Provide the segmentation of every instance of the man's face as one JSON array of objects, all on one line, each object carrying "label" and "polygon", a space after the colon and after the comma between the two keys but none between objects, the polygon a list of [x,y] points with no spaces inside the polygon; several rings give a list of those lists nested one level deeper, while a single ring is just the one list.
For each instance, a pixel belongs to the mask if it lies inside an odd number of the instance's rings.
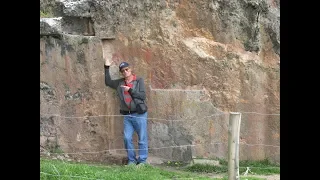
[{"label": "man's face", "polygon": [[121,72],[124,77],[127,77],[131,75],[131,69],[128,67],[126,67],[122,69],[121,68]]}]

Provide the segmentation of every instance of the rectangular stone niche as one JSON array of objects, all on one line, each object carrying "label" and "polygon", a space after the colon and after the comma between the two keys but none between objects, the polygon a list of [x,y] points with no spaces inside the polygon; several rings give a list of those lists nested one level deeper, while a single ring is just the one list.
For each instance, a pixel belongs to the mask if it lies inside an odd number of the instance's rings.
[{"label": "rectangular stone niche", "polygon": [[113,54],[115,51],[114,47],[113,46],[113,39],[101,39],[103,51],[103,59],[108,59],[110,62],[110,64],[113,59]]},{"label": "rectangular stone niche", "polygon": [[62,31],[68,34],[76,35],[91,36],[95,36],[94,25],[93,27],[93,22],[90,17],[64,17],[61,24],[62,28]]}]

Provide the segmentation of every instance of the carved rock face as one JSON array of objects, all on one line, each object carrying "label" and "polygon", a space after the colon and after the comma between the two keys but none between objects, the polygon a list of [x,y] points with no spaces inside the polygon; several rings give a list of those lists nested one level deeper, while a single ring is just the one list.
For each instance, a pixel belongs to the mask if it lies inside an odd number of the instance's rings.
[{"label": "carved rock face", "polygon": [[[42,145],[52,148],[52,141],[56,141],[56,145],[65,152],[79,152],[86,151],[102,153],[83,155],[84,158],[95,160],[105,159],[105,153],[124,154],[122,135],[122,117],[114,116],[119,114],[119,103],[115,91],[105,86],[103,69],[104,57],[115,63],[110,68],[112,77],[119,78],[118,65],[123,60],[128,61],[133,67],[134,73],[145,78],[147,90],[147,101],[149,108],[149,145],[151,154],[163,158],[188,161],[194,157],[214,157],[227,158],[228,126],[229,119],[228,112],[243,112],[240,133],[241,140],[240,159],[268,159],[280,162],[279,133],[280,116],[262,115],[244,112],[258,112],[264,114],[279,114],[280,110],[280,37],[279,28],[280,18],[278,1],[251,1],[197,1],[192,3],[187,1],[139,1],[131,2],[86,0],[88,1],[61,1],[54,3],[50,1],[41,1],[43,10],[50,5],[52,13],[58,17],[40,18],[40,77],[41,129]],[[249,146],[245,144],[264,144],[277,146]],[[50,137],[50,141],[44,140]]]}]

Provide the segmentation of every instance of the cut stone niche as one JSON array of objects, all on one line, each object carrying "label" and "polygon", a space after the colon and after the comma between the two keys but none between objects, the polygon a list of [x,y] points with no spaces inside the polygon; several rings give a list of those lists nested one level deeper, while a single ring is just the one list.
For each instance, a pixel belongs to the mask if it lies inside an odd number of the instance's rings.
[{"label": "cut stone niche", "polygon": [[95,36],[95,33],[92,19],[89,17],[64,17],[61,24],[62,28],[62,31],[68,34],[76,35],[91,36]]},{"label": "cut stone niche", "polygon": [[112,40],[114,39],[101,39],[102,43],[103,53],[103,59],[108,59],[111,64],[113,57],[114,50],[115,51],[113,46],[113,42]]}]

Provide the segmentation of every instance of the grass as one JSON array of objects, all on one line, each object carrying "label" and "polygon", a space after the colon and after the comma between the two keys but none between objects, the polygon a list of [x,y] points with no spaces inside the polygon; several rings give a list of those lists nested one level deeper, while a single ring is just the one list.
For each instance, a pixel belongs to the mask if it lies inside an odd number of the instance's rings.
[{"label": "grass", "polygon": [[214,173],[226,173],[228,171],[228,167],[226,166],[216,166],[204,164],[195,164],[191,166],[189,166],[185,169],[186,171],[195,172]]},{"label": "grass", "polygon": [[[280,166],[276,164],[270,162],[269,160],[265,159],[266,160],[256,161],[240,161],[239,164],[239,173],[242,174],[246,172],[247,171],[247,167],[249,167],[249,169],[248,174],[263,175],[281,174],[280,173]],[[201,164],[195,164],[191,166],[186,167],[185,169],[186,171],[195,172],[216,173],[224,173],[228,172],[228,165],[227,161],[221,160],[219,160],[221,166],[216,166]]]},{"label": "grass", "polygon": [[[251,177],[240,177],[240,180],[265,180],[265,178]],[[225,178],[217,179],[220,180],[228,180],[228,177],[223,177]]]},{"label": "grass", "polygon": [[172,167],[182,167],[187,165],[187,163],[179,161],[168,161],[164,162],[164,165]]},{"label": "grass", "polygon": [[[218,178],[206,177],[205,175],[201,175],[189,172],[177,172],[169,171],[156,167],[149,165],[144,166],[139,168],[136,166],[102,165],[91,165],[83,163],[71,162],[66,162],[59,160],[54,160],[46,158],[40,158],[40,180],[61,180],[80,179],[78,180],[86,179],[90,179],[123,180],[168,180],[175,179],[184,180],[207,180],[211,179],[218,180],[228,180],[228,177]],[[264,180],[263,178],[251,177],[241,177],[240,180]]]},{"label": "grass", "polygon": [[250,167],[250,171],[255,174],[261,174],[265,175],[276,174],[280,174],[280,165],[272,163],[269,160],[265,159],[266,160],[256,161],[240,161],[239,164],[240,168],[240,172],[245,172],[246,168],[246,167]]},{"label": "grass", "polygon": [[61,180],[78,179],[97,179],[120,180],[124,179],[127,180],[147,180],[168,179],[178,178],[206,180],[211,178],[196,176],[186,172],[179,173],[162,170],[162,169],[148,165],[138,168],[135,166],[120,166],[112,165],[108,166],[98,165],[91,165],[79,163],[71,162],[65,162],[58,160],[52,160],[40,158],[40,180],[53,180],[57,179]]}]

